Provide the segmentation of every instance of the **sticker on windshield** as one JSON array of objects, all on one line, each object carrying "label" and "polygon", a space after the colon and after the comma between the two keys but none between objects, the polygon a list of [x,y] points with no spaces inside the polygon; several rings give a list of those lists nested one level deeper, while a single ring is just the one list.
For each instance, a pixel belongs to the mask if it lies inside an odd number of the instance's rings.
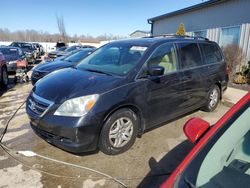
[{"label": "sticker on windshield", "polygon": [[139,51],[144,51],[142,52],[146,51],[147,47],[139,46],[132,46],[130,50]]},{"label": "sticker on windshield", "polygon": [[17,49],[10,49],[10,51],[17,51]]}]

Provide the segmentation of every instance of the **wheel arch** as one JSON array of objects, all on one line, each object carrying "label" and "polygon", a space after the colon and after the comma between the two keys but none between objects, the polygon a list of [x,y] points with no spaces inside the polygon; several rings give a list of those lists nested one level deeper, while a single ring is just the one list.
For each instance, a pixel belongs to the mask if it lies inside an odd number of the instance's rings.
[{"label": "wheel arch", "polygon": [[222,98],[222,86],[220,82],[216,82],[215,85],[217,85],[219,87],[220,93],[220,101]]},{"label": "wheel arch", "polygon": [[105,117],[103,122],[107,122],[106,121],[112,114],[121,109],[126,108],[127,108],[133,111],[137,116],[139,122],[138,125],[138,135],[142,135],[145,129],[145,123],[143,115],[141,109],[135,105],[131,104],[122,104],[124,105],[120,105],[116,107],[109,111],[109,112]]}]

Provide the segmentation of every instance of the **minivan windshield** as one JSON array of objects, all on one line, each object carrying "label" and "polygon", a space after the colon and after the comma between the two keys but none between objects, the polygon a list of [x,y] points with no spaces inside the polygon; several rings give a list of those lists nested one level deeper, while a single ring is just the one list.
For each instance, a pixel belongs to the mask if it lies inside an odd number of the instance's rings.
[{"label": "minivan windshield", "polygon": [[125,75],[136,66],[147,49],[147,46],[143,46],[139,45],[124,43],[112,43],[114,44],[109,44],[100,48],[84,59],[78,64],[76,68],[83,70],[91,71],[96,72],[101,72],[113,75],[117,75],[121,76]]}]

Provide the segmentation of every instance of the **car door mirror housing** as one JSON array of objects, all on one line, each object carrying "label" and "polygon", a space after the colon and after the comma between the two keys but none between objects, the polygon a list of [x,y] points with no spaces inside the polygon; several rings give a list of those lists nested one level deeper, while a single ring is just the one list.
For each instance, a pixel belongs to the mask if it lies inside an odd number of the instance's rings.
[{"label": "car door mirror housing", "polygon": [[153,67],[149,67],[148,70],[148,74],[151,76],[160,76],[164,74],[164,67],[160,66],[151,66]]},{"label": "car door mirror housing", "polygon": [[184,124],[183,130],[188,139],[193,143],[197,143],[197,142],[207,131],[210,127],[210,123],[200,118],[193,118],[189,120]]}]

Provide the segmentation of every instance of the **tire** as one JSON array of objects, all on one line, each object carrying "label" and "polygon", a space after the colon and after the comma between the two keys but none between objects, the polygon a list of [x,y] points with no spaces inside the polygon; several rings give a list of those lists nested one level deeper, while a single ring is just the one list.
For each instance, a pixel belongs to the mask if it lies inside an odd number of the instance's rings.
[{"label": "tire", "polygon": [[1,84],[3,87],[7,87],[7,86],[9,82],[8,74],[7,69],[6,67],[2,67],[1,82],[2,80]]},{"label": "tire", "polygon": [[137,116],[131,109],[125,108],[117,111],[112,114],[107,120],[104,124],[102,129],[101,132],[99,140],[99,149],[104,153],[108,155],[115,155],[120,154],[128,150],[134,143],[137,136],[138,130],[138,124],[139,122]]},{"label": "tire", "polygon": [[216,85],[214,85],[210,90],[207,98],[207,102],[206,103],[202,109],[203,111],[210,112],[214,111],[218,105],[220,100],[220,97],[221,93],[219,87]]}]

